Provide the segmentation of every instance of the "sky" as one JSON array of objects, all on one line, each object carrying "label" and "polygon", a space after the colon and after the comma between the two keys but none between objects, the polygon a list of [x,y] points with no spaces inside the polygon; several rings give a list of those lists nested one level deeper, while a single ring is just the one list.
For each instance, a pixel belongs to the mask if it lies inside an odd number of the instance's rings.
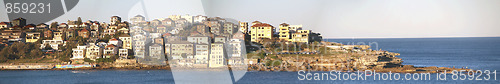
[{"label": "sky", "polygon": [[[415,38],[438,37],[485,37],[500,36],[500,0],[146,0],[142,1],[138,0],[81,0],[72,10],[52,21],[66,21],[69,19],[75,20],[79,15],[84,20],[89,19],[109,22],[109,18],[113,15],[121,16],[125,20],[138,14],[146,15],[148,20],[165,17],[169,15],[197,15],[218,16],[226,18],[230,18],[241,21],[252,22],[256,20],[270,24],[276,27],[281,23],[285,22],[294,25],[302,24],[304,29],[309,29],[322,34],[324,38]],[[6,13],[1,13],[0,20],[5,21]]]}]

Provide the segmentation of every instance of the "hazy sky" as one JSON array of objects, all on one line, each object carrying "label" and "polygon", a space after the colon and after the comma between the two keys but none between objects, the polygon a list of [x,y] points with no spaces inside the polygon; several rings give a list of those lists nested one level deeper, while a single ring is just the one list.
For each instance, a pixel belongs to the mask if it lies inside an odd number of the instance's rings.
[{"label": "hazy sky", "polygon": [[[109,17],[113,15],[119,15],[126,19],[137,14],[144,14],[144,8],[149,19],[164,17],[174,14],[183,14],[217,16],[250,22],[257,20],[271,24],[276,27],[281,23],[286,22],[290,24],[302,24],[305,29],[310,29],[316,32],[320,32],[324,38],[391,38],[436,37],[471,37],[500,36],[500,0],[201,0],[184,0],[180,1],[172,0],[144,0],[145,7],[137,0],[81,0],[76,7],[64,15],[53,21],[66,21],[68,18],[73,20],[80,16],[84,19],[90,19],[109,22]],[[5,21],[6,15],[0,15],[0,20]]]}]

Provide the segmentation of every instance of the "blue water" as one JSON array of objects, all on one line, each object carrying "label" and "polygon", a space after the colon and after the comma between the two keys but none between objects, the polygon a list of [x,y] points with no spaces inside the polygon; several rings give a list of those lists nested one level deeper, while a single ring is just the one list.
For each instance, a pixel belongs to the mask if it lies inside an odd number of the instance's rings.
[{"label": "blue water", "polygon": [[[496,37],[497,38],[407,38],[401,39],[397,38],[393,39],[326,39],[326,41],[339,42],[344,44],[363,43],[367,44],[376,42],[378,47],[371,45],[373,49],[380,49],[400,53],[399,57],[403,59],[403,64],[419,66],[458,67],[458,68],[465,67],[480,70],[500,70],[500,38]],[[171,72],[167,70],[109,70],[99,71],[95,70],[74,72],[70,71],[45,71],[35,70],[33,71],[0,71],[0,84],[31,84],[38,83],[51,84],[55,83],[60,84],[70,84],[77,83],[82,84],[105,83],[113,83],[117,84],[130,83],[174,83],[174,79]],[[499,79],[494,81],[493,77],[489,80],[474,80],[470,81],[458,80],[451,80],[452,75],[448,74],[447,76],[447,80],[436,80],[436,74],[431,74],[431,80],[374,80],[370,77],[364,80],[298,80],[299,75],[295,72],[247,72],[245,76],[235,83],[249,84],[247,83],[258,84],[262,83],[267,84],[283,83],[287,84],[292,83],[357,83],[394,84],[406,83],[415,84],[423,84],[460,83],[465,83],[496,84],[500,83]]]}]

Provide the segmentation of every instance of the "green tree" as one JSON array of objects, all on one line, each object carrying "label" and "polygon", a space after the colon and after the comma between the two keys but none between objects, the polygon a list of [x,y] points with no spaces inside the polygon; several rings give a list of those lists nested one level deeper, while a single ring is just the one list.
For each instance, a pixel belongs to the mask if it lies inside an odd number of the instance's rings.
[{"label": "green tree", "polygon": [[82,24],[82,22],[81,17],[78,17],[76,24],[78,25]]},{"label": "green tree", "polygon": [[108,42],[110,38],[111,40],[111,36],[110,35],[106,35],[102,38],[100,39],[103,40],[107,42],[107,40]]},{"label": "green tree", "polygon": [[50,26],[50,28],[57,28],[58,24],[58,22],[52,22]]}]

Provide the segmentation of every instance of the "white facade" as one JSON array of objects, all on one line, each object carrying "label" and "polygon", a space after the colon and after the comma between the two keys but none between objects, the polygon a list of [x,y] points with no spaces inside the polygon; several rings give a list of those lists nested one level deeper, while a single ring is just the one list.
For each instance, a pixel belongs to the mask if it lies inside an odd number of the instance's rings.
[{"label": "white facade", "polygon": [[228,54],[229,59],[228,64],[235,65],[243,65],[244,63],[244,59],[242,58],[246,58],[246,50],[245,45],[243,40],[239,39],[232,39],[226,44],[228,44],[227,48]]},{"label": "white facade", "polygon": [[149,54],[152,59],[162,59],[160,58],[164,57],[164,52],[163,54],[162,46],[158,44],[155,44],[149,47]]},{"label": "white facade", "polygon": [[128,59],[128,53],[129,53],[128,49],[119,49],[119,58],[122,59]]},{"label": "white facade", "polygon": [[86,58],[88,58],[92,60],[96,60],[97,59],[102,58],[103,48],[92,43],[87,47],[86,52]]},{"label": "white facade", "polygon": [[187,36],[187,41],[192,43],[201,44],[210,44],[210,40],[211,41],[209,37],[207,36],[189,36],[188,38]]},{"label": "white facade", "polygon": [[210,53],[211,51],[209,58],[209,66],[210,68],[223,67],[225,63],[223,62],[225,62],[224,55],[224,44],[222,43],[214,43],[212,44],[211,45],[211,49]]},{"label": "white facade", "polygon": [[85,56],[86,46],[77,46],[78,47],[71,50],[73,50],[72,54],[74,56],[70,59],[84,59]]},{"label": "white facade", "polygon": [[196,44],[195,51],[196,55],[195,53],[195,60],[196,58],[195,64],[208,64],[209,51],[210,47],[208,44]]},{"label": "white facade", "polygon": [[132,49],[132,44],[131,37],[119,37],[119,38],[123,43],[122,48],[128,49]]},{"label": "white facade", "polygon": [[202,22],[207,20],[207,16],[197,15],[199,16],[194,16],[194,21],[192,22],[197,23],[204,23]]},{"label": "white facade", "polygon": [[58,50],[58,48],[60,44],[65,45],[65,41],[61,40],[43,40],[40,48],[42,48],[42,49],[46,47],[47,43],[52,49],[57,50]]}]

